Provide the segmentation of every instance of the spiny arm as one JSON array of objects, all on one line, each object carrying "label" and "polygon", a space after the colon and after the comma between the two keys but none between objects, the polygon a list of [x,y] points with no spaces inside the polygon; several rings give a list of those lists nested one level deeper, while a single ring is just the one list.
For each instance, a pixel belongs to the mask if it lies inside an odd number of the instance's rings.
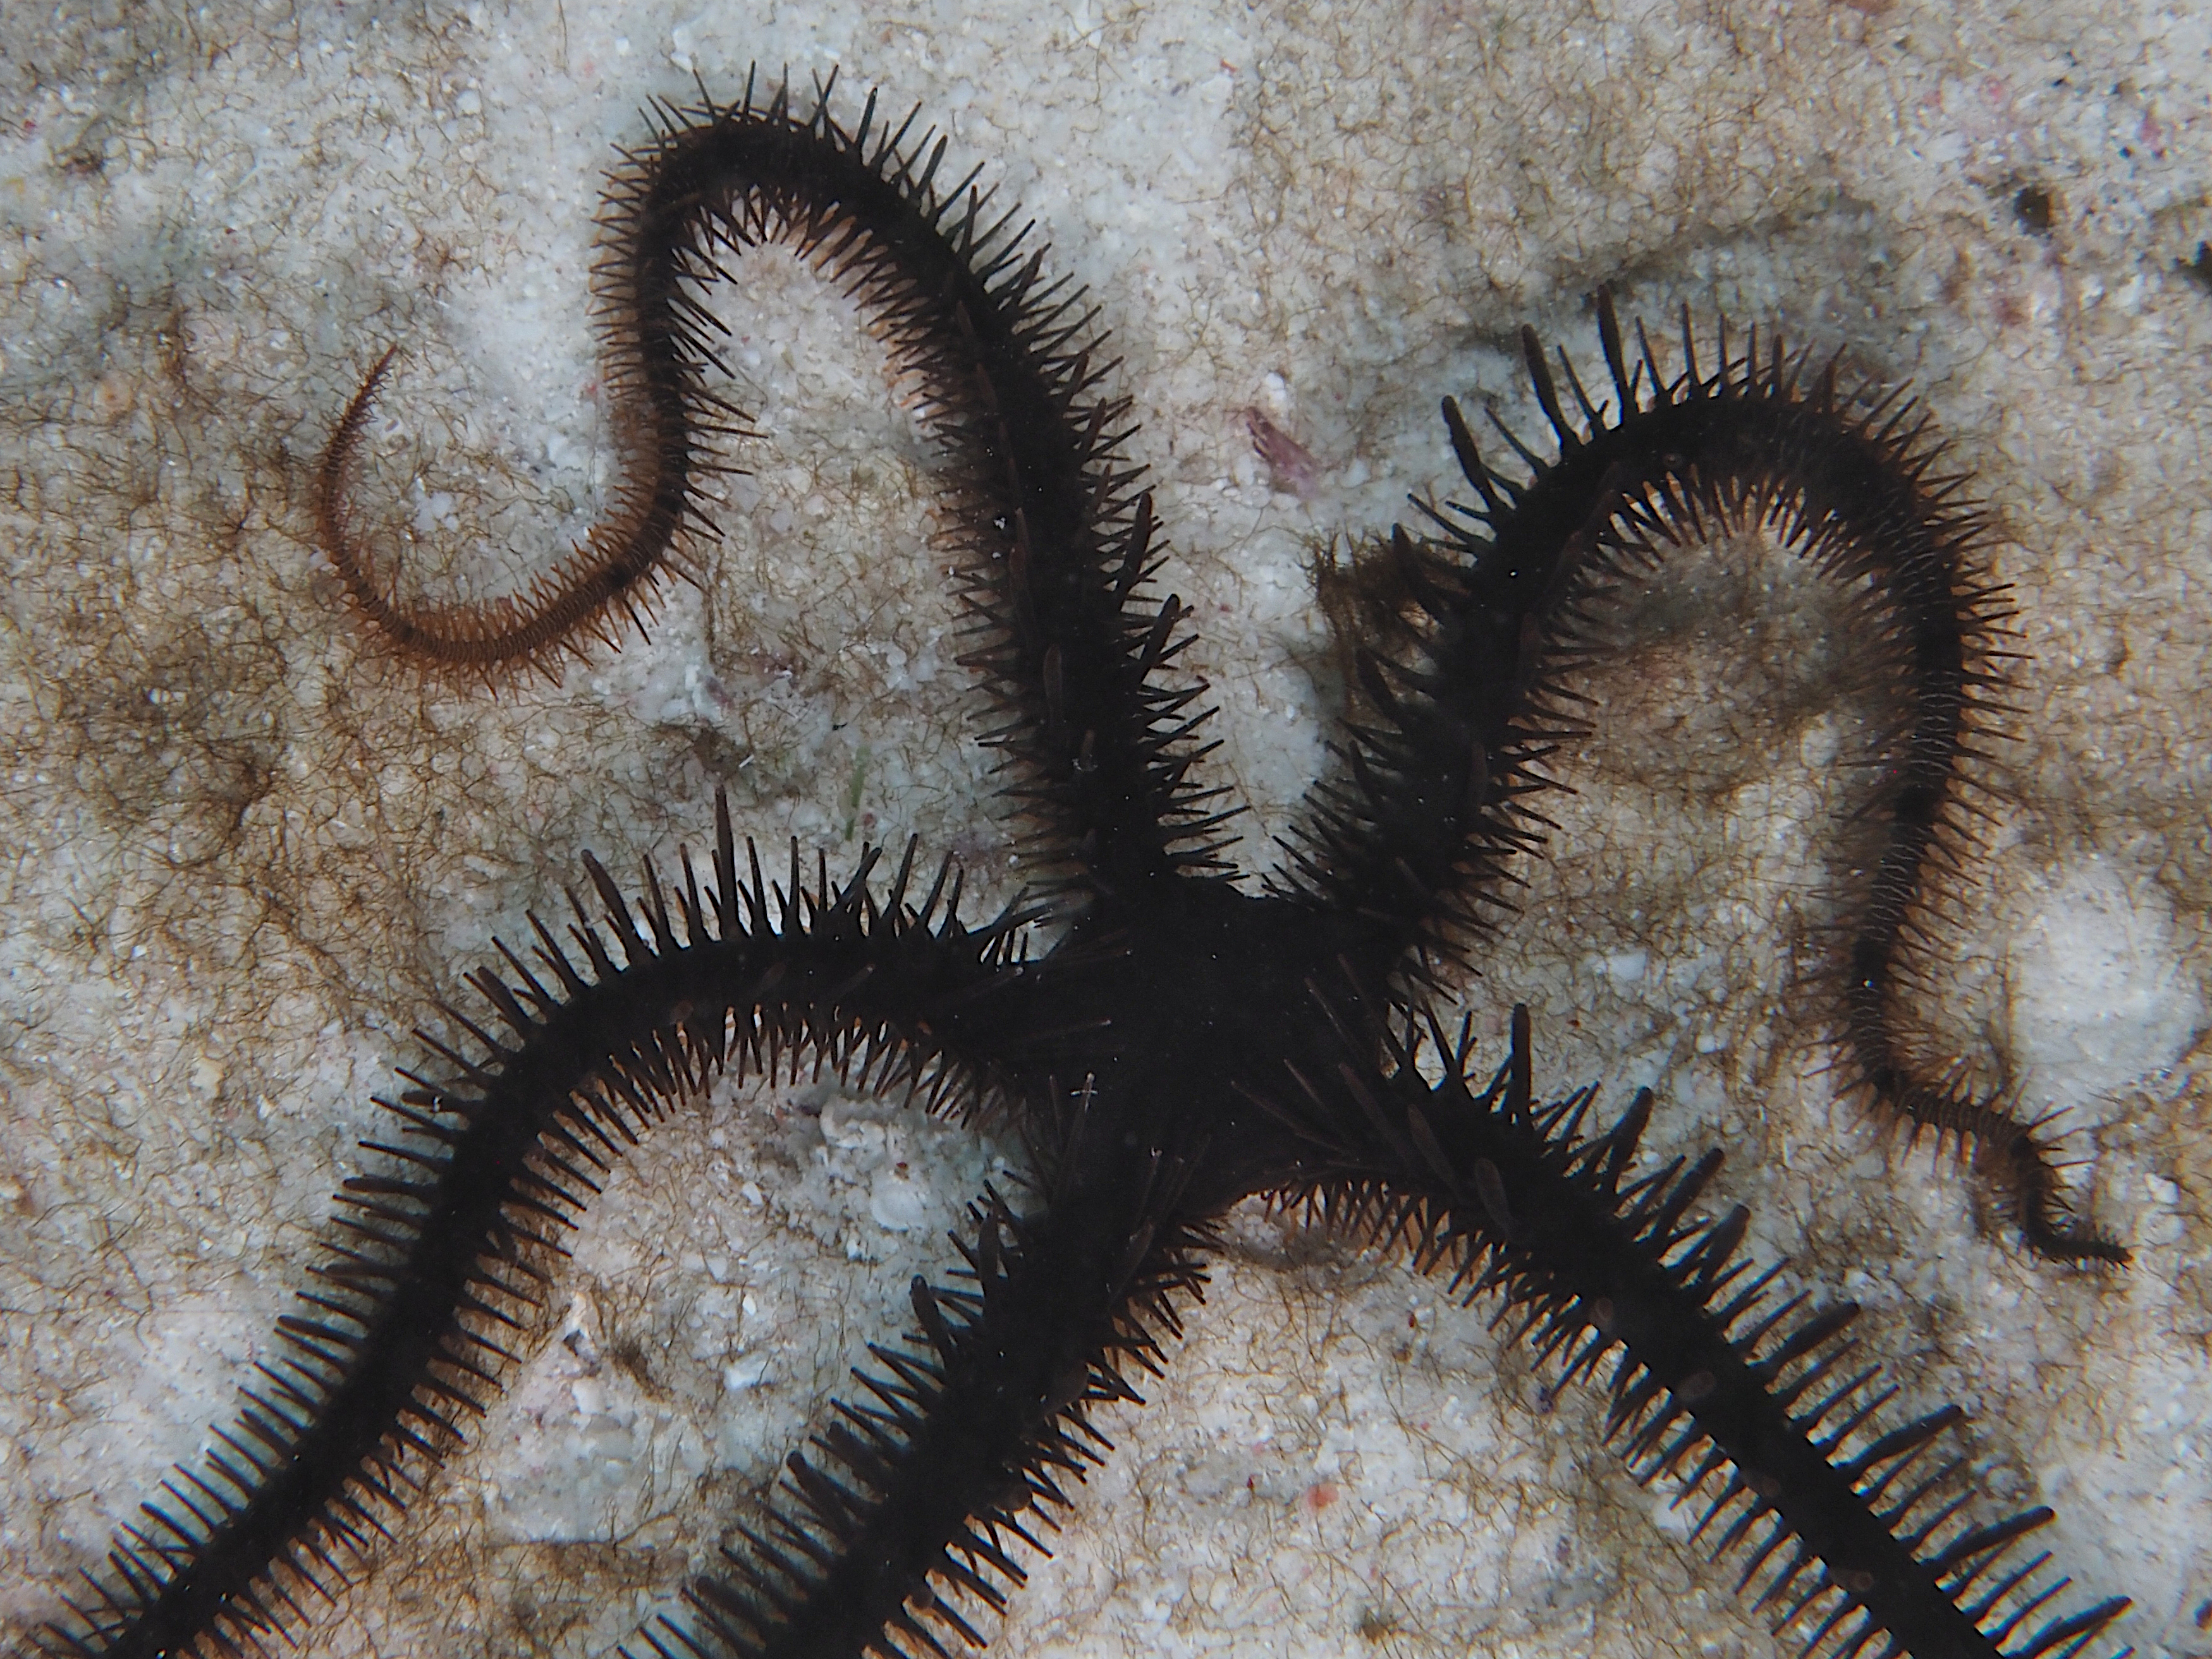
[{"label": "spiny arm", "polygon": [[910,901],[913,849],[882,897],[870,890],[872,851],[846,884],[803,880],[794,845],[787,885],[764,880],[756,856],[741,870],[725,803],[719,803],[712,884],[702,888],[686,854],[681,885],[669,890],[650,869],[634,908],[597,860],[585,860],[602,915],[593,922],[579,898],[567,944],[536,917],[534,963],[501,945],[505,966],[471,975],[502,1032],[447,1010],[473,1054],[426,1036],[437,1061],[386,1107],[398,1121],[389,1141],[368,1143],[384,1167],[349,1179],[339,1194],[334,1246],[279,1330],[282,1341],[201,1467],[175,1471],[71,1601],[71,1615],[32,1633],[37,1651],[78,1659],[252,1650],[264,1634],[297,1631],[367,1558],[377,1536],[466,1432],[518,1358],[509,1344],[547,1295],[564,1239],[629,1144],[721,1072],[830,1066],[872,1085],[974,1105],[1024,1076],[1027,982],[1010,956],[1024,911],[973,930],[957,920],[958,884],[946,867],[919,903]]},{"label": "spiny arm", "polygon": [[1297,1191],[1354,1230],[1408,1249],[1425,1270],[1447,1272],[1470,1299],[1495,1295],[1563,1388],[1574,1378],[1600,1376],[1612,1399],[1606,1431],[1640,1480],[1673,1475],[1702,1511],[1692,1535],[1741,1566],[1737,1585],[1778,1627],[1802,1636],[1805,1655],[1941,1659],[2076,1659],[2128,1605],[2116,1597],[2068,1613],[2054,1601],[2069,1582],[2044,1572],[2048,1553],[2024,1556],[2017,1545],[2052,1519],[2043,1507],[1990,1522],[1971,1516],[1964,1459],[1934,1450],[1960,1412],[1948,1407],[1900,1422],[1888,1408],[1899,1390],[1851,1357],[1852,1304],[1808,1310],[1804,1295],[1784,1295],[1777,1267],[1756,1273],[1740,1249],[1750,1217],[1740,1206],[1715,1221],[1692,1216],[1721,1160],[1718,1152],[1631,1176],[1650,1103],[1647,1091],[1608,1131],[1583,1136],[1593,1090],[1543,1106],[1533,1091],[1526,1009],[1516,1011],[1510,1057],[1486,1087],[1469,1082],[1470,1042],[1431,1032],[1445,1063],[1433,1086],[1421,1076],[1419,1036],[1370,1031],[1389,1058],[1387,1070],[1298,1079],[1273,1106],[1308,1150],[1308,1175]]},{"label": "spiny arm", "polygon": [[2125,1261],[2121,1246],[2070,1218],[2049,1147],[1996,1096],[1931,1076],[1911,1057],[1902,1012],[1905,992],[1924,960],[1929,882],[1961,864],[1972,831],[1963,770],[1996,709],[2010,611],[1982,550],[1987,526],[1905,401],[1839,396],[1833,370],[1751,342],[1705,374],[1686,317],[1683,373],[1666,378],[1646,339],[1632,368],[1609,295],[1598,295],[1598,322],[1615,399],[1601,406],[1561,358],[1579,417],[1571,416],[1533,331],[1522,331],[1528,374],[1559,447],[1547,461],[1505,433],[1531,475],[1522,483],[1490,468],[1455,403],[1444,405],[1454,451],[1480,505],[1431,511],[1439,534],[1423,541],[1398,528],[1383,556],[1401,611],[1359,662],[1368,717],[1339,745],[1343,770],[1296,837],[1287,887],[1306,901],[1365,918],[1419,981],[1492,926],[1512,858],[1540,844],[1544,821],[1528,800],[1548,786],[1546,757],[1587,732],[1572,684],[1577,665],[1611,648],[1600,615],[1605,600],[1685,548],[1729,528],[1762,526],[1850,595],[1865,631],[1851,647],[1881,667],[1896,728],[1863,814],[1867,865],[1839,894],[1844,944],[1828,967],[1832,1025],[1845,1049],[1847,1079],[1879,1110],[1913,1129],[1971,1141],[1978,1169],[2004,1193],[2029,1247],[2055,1259]]}]

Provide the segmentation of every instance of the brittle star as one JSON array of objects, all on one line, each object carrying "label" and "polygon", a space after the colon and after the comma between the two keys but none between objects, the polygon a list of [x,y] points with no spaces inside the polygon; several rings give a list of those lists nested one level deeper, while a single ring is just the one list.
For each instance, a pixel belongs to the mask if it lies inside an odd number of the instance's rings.
[{"label": "brittle star", "polygon": [[1697,1530],[1808,1652],[2073,1659],[2126,1603],[2061,1611],[2045,1558],[2022,1550],[2049,1510],[1981,1518],[1959,1462],[1936,1449],[1954,1409],[1897,1420],[1878,1372],[1849,1362],[1851,1305],[1812,1310],[1743,1254],[1746,1212],[1698,1217],[1719,1154],[1638,1169],[1650,1094],[1596,1127],[1589,1092],[1542,1100],[1524,1012],[1495,1071],[1429,1005],[1504,915],[1498,884],[1540,841],[1545,757],[1584,729],[1569,706],[1606,597],[1717,526],[1764,526],[1848,592],[1898,702],[1900,732],[1867,816],[1879,834],[1832,969],[1830,1023],[1850,1089],[1881,1114],[1965,1144],[2036,1252],[2063,1260],[2123,1260],[2118,1244],[2069,1219],[2037,1126],[1908,1060],[1896,1030],[1929,869],[1960,852],[1960,778],[2004,658],[2006,601],[1978,550],[1984,524],[1905,401],[1839,388],[1837,370],[1752,338],[1701,367],[1686,317],[1677,372],[1598,295],[1602,401],[1523,331],[1526,371],[1559,449],[1546,459],[1500,428],[1526,476],[1492,469],[1455,404],[1443,416],[1473,504],[1433,506],[1369,553],[1393,594],[1358,653],[1360,708],[1277,876],[1247,891],[1224,859],[1232,811],[1196,781],[1204,686],[1173,679],[1187,611],[1150,591],[1160,550],[1093,314],[969,178],[940,189],[945,142],[879,122],[872,96],[852,126],[748,87],[740,101],[672,110],[614,182],[600,277],[629,467],[617,507],[564,566],[526,595],[480,605],[400,605],[380,586],[349,526],[347,473],[389,353],[339,421],[320,475],[322,538],[366,621],[403,657],[488,678],[613,634],[699,532],[709,440],[745,432],[744,415],[707,387],[716,325],[695,297],[723,253],[780,240],[849,283],[918,388],[946,454],[972,648],[1030,853],[1053,872],[1032,901],[971,926],[949,860],[930,876],[911,842],[882,888],[876,851],[835,882],[823,857],[771,881],[720,804],[709,858],[629,895],[586,854],[596,908],[467,977],[485,1004],[387,1105],[400,1129],[340,1194],[342,1236],[204,1468],[177,1472],[40,1645],[71,1656],[242,1651],[307,1627],[312,1601],[369,1566],[382,1534],[520,1361],[508,1340],[547,1296],[563,1240],[625,1146],[724,1073],[819,1068],[1012,1127],[1030,1158],[1024,1190],[977,1200],[949,1284],[912,1281],[913,1331],[875,1356],[723,1553],[636,1642],[659,1655],[946,1654],[1008,1602],[1036,1532],[1108,1449],[1091,1418],[1165,1361],[1229,1209],[1253,1196],[1299,1206],[1510,1309],[1556,1382],[1602,1376],[1610,1436],[1641,1478],[1670,1474],[1702,1504]]}]

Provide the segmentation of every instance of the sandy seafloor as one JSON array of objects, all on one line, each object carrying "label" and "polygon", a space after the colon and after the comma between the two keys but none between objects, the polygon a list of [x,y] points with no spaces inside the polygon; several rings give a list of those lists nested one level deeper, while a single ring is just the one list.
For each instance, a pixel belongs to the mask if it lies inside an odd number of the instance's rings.
[{"label": "sandy seafloor", "polygon": [[[1657,1144],[1724,1144],[1759,1248],[1865,1307],[1870,1350],[1974,1417],[1966,1443],[1993,1506],[2046,1502],[2086,1593],[2138,1600],[2126,1634],[2147,1654],[2212,1654],[2212,1123],[2199,1079],[2212,880],[2212,32],[2185,7],[1910,3],[1212,6],[0,5],[0,1632],[47,1614],[172,1461],[196,1455],[301,1280],[409,1030],[592,849],[619,860],[702,836],[718,782],[770,844],[794,836],[845,866],[870,835],[959,853],[989,894],[1019,885],[991,793],[940,561],[929,455],[851,309],[780,255],[720,300],[750,441],[703,586],[675,592],[647,643],[488,696],[379,662],[318,565],[306,479],[336,411],[378,350],[407,348],[374,441],[362,499],[428,584],[513,585],[566,544],[594,511],[611,459],[586,284],[596,192],[650,99],[735,91],[751,61],[875,85],[950,134],[1092,290],[1123,360],[1224,746],[1211,765],[1250,805],[1248,867],[1258,870],[1322,764],[1334,665],[1306,567],[1332,534],[1377,531],[1413,491],[1450,488],[1436,405],[1448,392],[1530,429],[1512,331],[1525,319],[1594,361],[1595,283],[1655,322],[1686,303],[1842,349],[1855,373],[1911,381],[1996,514],[2029,659],[1985,771],[1988,848],[1954,890],[1922,1013],[1929,1045],[2059,1109],[2094,1210],[2136,1249],[2118,1275],[2027,1262],[1960,1184],[1838,1106],[1800,975],[1818,956],[1818,853],[1853,730],[1827,688],[1852,649],[1805,620],[1802,586],[1706,565],[1639,624],[1641,646],[1593,686],[1604,730],[1556,804],[1559,852],[1464,994],[1479,1030],[1534,1004],[1543,1077],[1655,1085]],[[1078,1654],[1765,1654],[1779,1650],[1680,1541],[1680,1513],[1623,1476],[1583,1393],[1534,1411],[1541,1379],[1439,1287],[1290,1220],[1237,1216],[1206,1301],[1144,1411],[1108,1414],[1119,1452],[1082,1492],[997,1637],[998,1651]],[[712,1541],[711,1518],[769,1479],[1006,1151],[823,1086],[728,1091],[655,1134],[591,1219],[525,1374],[357,1589],[314,1627],[307,1650],[393,1655],[588,1655],[660,1607]],[[1255,454],[1254,409],[1311,456],[1310,479]]]}]

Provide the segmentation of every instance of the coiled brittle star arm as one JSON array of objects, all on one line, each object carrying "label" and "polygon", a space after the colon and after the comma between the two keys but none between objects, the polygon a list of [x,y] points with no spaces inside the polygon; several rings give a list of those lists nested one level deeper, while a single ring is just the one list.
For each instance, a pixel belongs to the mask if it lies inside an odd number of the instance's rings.
[{"label": "coiled brittle star arm", "polygon": [[630,157],[609,186],[596,285],[624,466],[615,508],[566,564],[524,596],[476,605],[400,604],[375,577],[351,530],[349,471],[392,356],[377,364],[337,423],[317,476],[319,533],[355,605],[392,649],[426,665],[493,675],[556,655],[641,605],[685,534],[714,534],[701,494],[709,437],[744,434],[744,416],[708,386],[720,324],[694,297],[699,282],[729,276],[720,257],[770,241],[786,243],[856,296],[915,393],[940,446],[974,647],[969,656],[1002,716],[988,740],[1004,751],[1009,794],[1036,820],[1033,845],[1090,890],[1137,892],[1212,861],[1207,797],[1186,782],[1199,716],[1182,713],[1200,692],[1153,683],[1183,647],[1183,609],[1172,595],[1154,604],[1139,592],[1158,562],[1151,500],[1124,453],[1128,403],[1097,395],[1109,363],[1084,291],[1042,278],[1044,252],[967,177],[939,184],[945,141],[879,121],[872,94],[849,130],[833,118],[828,87],[810,116],[793,113],[787,88],[757,102],[751,81],[738,102],[665,113],[659,135]]},{"label": "coiled brittle star arm", "polygon": [[2002,1194],[2027,1243],[2052,1259],[2125,1261],[2126,1251],[2105,1233],[2070,1218],[2050,1147],[1995,1094],[1928,1075],[1910,1058],[1901,1032],[1901,981],[1923,951],[1928,879],[1956,866],[1969,830],[1961,769],[1993,713],[2010,611],[1981,550],[1986,524],[1902,399],[1839,394],[1834,371],[1758,341],[1703,372],[1686,316],[1681,374],[1664,375],[1646,339],[1632,369],[1609,294],[1595,303],[1613,400],[1599,405],[1561,356],[1579,416],[1571,416],[1533,331],[1522,334],[1527,372],[1559,447],[1547,461],[1499,426],[1532,475],[1516,481],[1486,465],[1455,403],[1443,408],[1457,460],[1480,504],[1430,511],[1439,535],[1418,540],[1399,528],[1384,554],[1413,612],[1393,641],[1360,653],[1360,676],[1375,717],[1342,746],[1348,777],[1328,787],[1296,838],[1287,888],[1315,902],[1374,921],[1430,975],[1491,926],[1511,860],[1543,840],[1528,798],[1547,787],[1545,758],[1588,730],[1575,706],[1574,669],[1605,650],[1601,602],[1654,571],[1669,554],[1733,528],[1763,526],[1850,595],[1863,629],[1855,647],[1882,663],[1900,728],[1865,817],[1877,837],[1869,870],[1843,896],[1842,943],[1824,975],[1848,1083],[1891,1120],[1967,1143],[1976,1169]]}]

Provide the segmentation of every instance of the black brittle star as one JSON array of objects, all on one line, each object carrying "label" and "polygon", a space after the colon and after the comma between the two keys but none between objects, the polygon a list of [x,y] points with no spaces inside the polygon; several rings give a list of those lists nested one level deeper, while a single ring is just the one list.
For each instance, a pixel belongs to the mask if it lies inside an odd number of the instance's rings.
[{"label": "black brittle star", "polygon": [[1757,337],[1701,362],[1686,317],[1675,372],[1597,295],[1601,398],[1522,331],[1528,374],[1558,447],[1547,459],[1499,428],[1526,477],[1492,470],[1455,404],[1443,410],[1474,503],[1434,507],[1364,556],[1388,593],[1358,654],[1358,705],[1279,873],[1252,892],[1224,861],[1230,810],[1196,781],[1204,687],[1173,677],[1188,612],[1152,592],[1157,530],[1093,313],[969,177],[939,185],[945,141],[879,120],[872,96],[851,126],[749,86],[738,103],[669,109],[612,183],[599,281],[628,471],[610,517],[536,590],[489,605],[399,605],[380,586],[349,530],[347,475],[388,354],[338,422],[319,477],[322,539],[369,625],[402,658],[487,678],[610,635],[702,533],[710,440],[745,432],[745,416],[708,388],[717,325],[696,299],[723,253],[781,240],[857,295],[915,386],[945,454],[973,667],[989,696],[1008,793],[1050,878],[1035,902],[971,926],[951,867],[868,854],[840,881],[820,856],[772,880],[720,804],[711,856],[627,896],[596,859],[566,941],[534,917],[535,945],[466,976],[484,1006],[386,1103],[398,1127],[339,1195],[339,1235],[204,1464],[174,1473],[33,1647],[69,1656],[244,1653],[307,1632],[317,1601],[372,1566],[378,1541],[518,1364],[511,1338],[549,1296],[565,1237],[626,1146],[724,1074],[817,1067],[1012,1128],[1031,1163],[1024,1190],[977,1200],[947,1283],[912,1282],[913,1330],[882,1346],[754,1512],[732,1518],[720,1559],[627,1650],[675,1655],[945,1654],[973,1643],[1022,1582],[1036,1529],[1107,1450],[1092,1416],[1165,1362],[1228,1209],[1252,1195],[1299,1206],[1505,1308],[1558,1383],[1589,1376],[1609,1392],[1607,1433],[1643,1480],[1667,1472],[1693,1495],[1699,1536],[1805,1653],[2072,1659],[2101,1637],[2124,1601],[2069,1608],[2033,1535],[2047,1509],[1990,1519],[1942,1437],[1956,1409],[1900,1419],[1877,1371],[1850,1358],[1852,1305],[1814,1306],[1745,1258],[1746,1211],[1698,1212],[1720,1154],[1640,1168],[1648,1091],[1615,1122],[1593,1123],[1589,1091],[1547,1104],[1536,1092],[1525,1012],[1494,1074],[1429,1004],[1506,914],[1496,894],[1511,861],[1539,847],[1545,757],[1583,732],[1571,686],[1608,597],[1716,529],[1760,526],[1844,591],[1896,707],[1894,738],[1865,812],[1872,853],[1844,884],[1826,1016],[1848,1088],[1881,1115],[1962,1146],[2039,1255],[2122,1261],[2118,1245],[2069,1219],[2044,1141],[1996,1100],[1917,1067],[1897,1033],[1931,867],[1961,854],[1961,769],[1993,705],[2008,613],[1981,551],[1984,521],[1909,405]]}]

